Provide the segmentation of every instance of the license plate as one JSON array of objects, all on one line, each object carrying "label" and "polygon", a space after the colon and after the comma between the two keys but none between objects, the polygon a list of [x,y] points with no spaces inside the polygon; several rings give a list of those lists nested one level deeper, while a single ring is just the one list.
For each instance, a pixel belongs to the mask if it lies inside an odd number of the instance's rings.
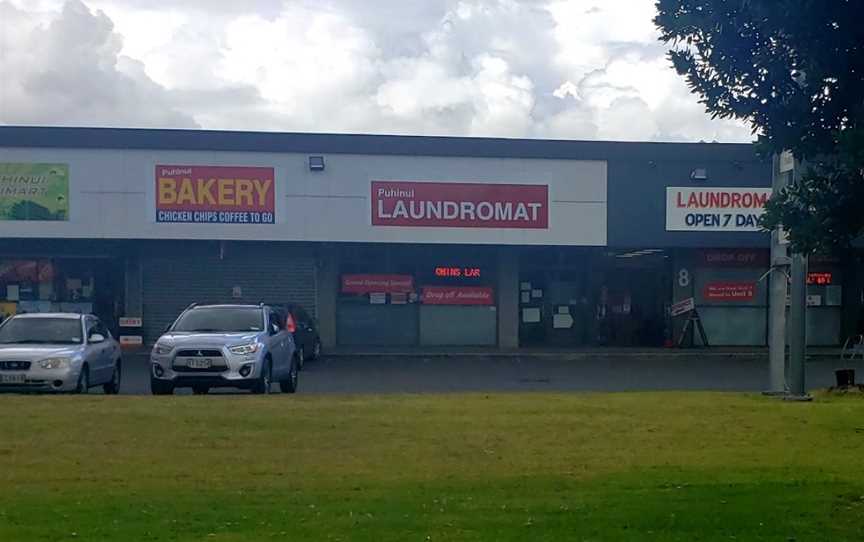
[{"label": "license plate", "polygon": [[0,376],[0,384],[23,384],[27,381],[24,374],[5,374]]},{"label": "license plate", "polygon": [[212,360],[208,358],[196,359],[198,358],[187,359],[187,367],[194,369],[209,369],[212,365]]}]

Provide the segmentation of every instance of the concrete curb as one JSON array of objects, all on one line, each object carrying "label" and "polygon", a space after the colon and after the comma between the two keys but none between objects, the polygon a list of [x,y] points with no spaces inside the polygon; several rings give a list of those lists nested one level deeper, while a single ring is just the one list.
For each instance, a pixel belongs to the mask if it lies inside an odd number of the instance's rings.
[{"label": "concrete curb", "polygon": [[[642,358],[659,359],[728,358],[768,360],[768,352],[715,352],[693,350],[695,351],[645,352],[515,352],[426,352],[419,351],[389,352],[371,352],[367,351],[353,352],[325,352],[325,357],[336,358],[492,358],[521,359],[554,359],[575,360],[621,358],[633,359]],[[828,353],[812,353],[807,356],[807,360],[819,360],[838,359],[840,354]]]}]

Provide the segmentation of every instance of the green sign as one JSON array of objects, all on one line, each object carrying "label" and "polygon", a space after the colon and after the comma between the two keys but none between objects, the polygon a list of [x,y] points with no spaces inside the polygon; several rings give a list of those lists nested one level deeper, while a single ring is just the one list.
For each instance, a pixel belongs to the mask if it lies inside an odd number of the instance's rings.
[{"label": "green sign", "polygon": [[0,162],[0,220],[37,221],[69,221],[69,168],[67,164],[17,163],[8,163]]}]

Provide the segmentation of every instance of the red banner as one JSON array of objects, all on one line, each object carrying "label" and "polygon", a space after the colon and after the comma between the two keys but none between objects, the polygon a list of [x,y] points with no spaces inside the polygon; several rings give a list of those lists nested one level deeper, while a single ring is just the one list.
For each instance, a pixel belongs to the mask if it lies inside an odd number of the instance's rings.
[{"label": "red banner", "polygon": [[409,275],[384,275],[364,274],[342,275],[342,293],[349,293],[359,294],[372,293],[405,293],[413,291],[414,287],[413,277]]},{"label": "red banner", "polygon": [[424,286],[422,289],[421,301],[425,304],[444,305],[494,305],[494,291],[492,287],[456,286]]},{"label": "red banner", "polygon": [[155,172],[156,194],[156,222],[162,222],[268,224],[275,223],[275,177],[273,167],[245,167],[157,165]]},{"label": "red banner", "polygon": [[749,282],[717,282],[705,284],[704,293],[705,300],[716,301],[752,301],[755,297],[755,291],[756,287],[755,283]]},{"label": "red banner", "polygon": [[538,229],[548,229],[548,185],[536,185],[418,182],[384,181],[373,181],[371,185],[372,225],[378,226],[449,227],[478,228]]}]

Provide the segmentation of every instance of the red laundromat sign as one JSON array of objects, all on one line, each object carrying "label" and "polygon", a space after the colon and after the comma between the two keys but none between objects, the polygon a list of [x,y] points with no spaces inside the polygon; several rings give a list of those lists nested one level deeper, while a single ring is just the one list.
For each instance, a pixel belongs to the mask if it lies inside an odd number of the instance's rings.
[{"label": "red laundromat sign", "polygon": [[752,301],[755,297],[755,291],[756,287],[755,283],[749,282],[716,282],[706,284],[704,291],[704,299],[711,301]]},{"label": "red laundromat sign", "polygon": [[492,287],[452,286],[427,286],[422,288],[421,300],[423,304],[438,305],[494,305],[494,291]]},{"label": "red laundromat sign", "polygon": [[372,181],[371,186],[372,226],[431,227],[494,228],[519,229],[549,229],[548,185],[538,185],[378,181]]},{"label": "red laundromat sign", "polygon": [[342,293],[349,293],[361,294],[370,293],[404,293],[411,292],[414,288],[413,277],[409,275],[385,275],[363,274],[342,275]]}]

